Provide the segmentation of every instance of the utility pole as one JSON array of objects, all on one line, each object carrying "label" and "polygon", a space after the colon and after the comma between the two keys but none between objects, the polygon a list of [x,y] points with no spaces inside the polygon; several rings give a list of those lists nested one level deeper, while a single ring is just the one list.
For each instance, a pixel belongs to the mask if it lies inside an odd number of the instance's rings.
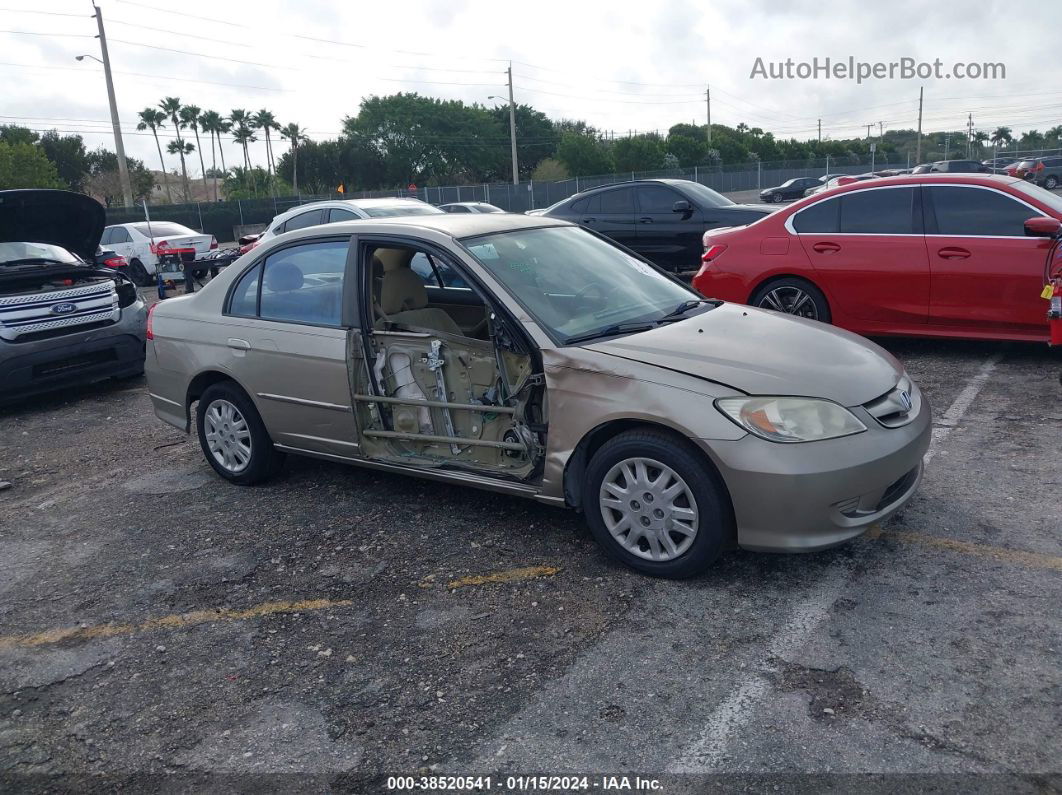
[{"label": "utility pole", "polygon": [[132,194],[119,119],[104,27],[101,10],[94,3],[95,15],[98,27],[98,36],[100,43],[114,137],[120,180],[123,196],[124,206],[132,206]]},{"label": "utility pole", "polygon": [[920,87],[917,134],[916,151],[916,165],[921,163],[922,129],[924,87]]},{"label": "utility pole", "polygon": [[951,133],[946,131],[945,136],[945,160],[947,160],[950,148],[950,141]]},{"label": "utility pole", "polygon": [[871,135],[870,130],[871,132],[871,128],[873,125],[873,123],[869,123],[863,126],[866,126],[867,130],[866,138],[869,139]]},{"label": "utility pole", "polygon": [[822,137],[822,129],[821,118],[819,118],[818,121],[818,142],[821,143]]},{"label": "utility pole", "polygon": [[710,146],[711,142],[711,121],[710,98],[710,86],[706,86],[706,100],[707,122],[706,132],[707,142]]},{"label": "utility pole", "polygon": [[517,153],[516,134],[515,106],[513,90],[512,72],[511,61],[507,70],[508,80],[511,145],[512,173],[514,186],[519,184],[519,177]]},{"label": "utility pole", "polygon": [[973,134],[974,133],[972,118],[972,113],[968,113],[967,134],[967,157],[972,158]]},{"label": "utility pole", "polygon": [[883,139],[883,126],[884,122],[879,120],[878,124],[879,128],[879,139]]}]

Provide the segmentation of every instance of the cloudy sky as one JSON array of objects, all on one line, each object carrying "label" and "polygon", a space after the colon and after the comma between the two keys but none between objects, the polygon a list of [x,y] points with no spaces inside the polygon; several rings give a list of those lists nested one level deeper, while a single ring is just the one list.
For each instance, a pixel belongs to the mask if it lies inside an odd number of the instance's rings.
[{"label": "cloudy sky", "polygon": [[[824,137],[850,137],[880,128],[915,127],[919,86],[925,87],[924,130],[962,129],[971,111],[976,129],[1046,129],[1062,123],[1062,75],[1059,71],[1062,4],[1030,2],[844,2],[840,0],[609,2],[474,0],[403,0],[399,2],[312,0],[98,0],[104,14],[127,153],[158,165],[152,138],[136,131],[137,111],[169,94],[205,109],[270,108],[282,123],[296,121],[316,140],[335,136],[345,115],[355,115],[362,97],[406,91],[491,105],[488,96],[505,94],[505,69],[512,61],[516,98],[557,118],[578,118],[616,134],[665,129],[679,121],[705,122],[704,86],[712,86],[712,122],[763,127],[781,137],[813,138],[820,117]],[[0,0],[0,122],[81,133],[90,149],[102,143],[113,149],[102,66],[77,54],[100,55],[89,0]],[[815,58],[873,62],[941,60],[946,73],[956,64],[1004,63],[1004,79],[900,78],[872,80],[751,78],[755,62],[808,61]],[[227,142],[227,161],[235,162],[238,148]],[[259,163],[265,155],[260,142],[251,155]]]}]

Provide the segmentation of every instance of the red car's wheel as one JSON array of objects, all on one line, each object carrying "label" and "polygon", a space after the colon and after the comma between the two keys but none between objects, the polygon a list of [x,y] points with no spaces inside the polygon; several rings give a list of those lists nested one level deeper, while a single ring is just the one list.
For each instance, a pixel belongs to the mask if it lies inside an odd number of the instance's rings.
[{"label": "red car's wheel", "polygon": [[803,279],[792,277],[768,282],[755,292],[749,304],[754,306],[827,323],[831,322],[831,313],[824,294],[812,283]]}]

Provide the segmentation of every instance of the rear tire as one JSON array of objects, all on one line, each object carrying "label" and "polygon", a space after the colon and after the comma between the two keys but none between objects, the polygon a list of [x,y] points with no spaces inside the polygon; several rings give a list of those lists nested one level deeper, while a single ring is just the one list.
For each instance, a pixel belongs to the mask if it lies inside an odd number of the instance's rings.
[{"label": "rear tire", "polygon": [[672,434],[652,429],[626,431],[607,442],[595,453],[587,469],[584,490],[586,519],[593,536],[610,556],[643,574],[666,578],[684,578],[700,574],[719,558],[726,540],[733,537],[733,525],[725,487],[690,443]]},{"label": "rear tire", "polygon": [[267,480],[279,471],[285,455],[276,449],[253,403],[242,390],[233,383],[221,382],[207,388],[199,400],[196,415],[196,426],[202,450],[207,461],[221,477],[238,485],[248,486]]},{"label": "rear tire", "polygon": [[129,273],[130,277],[138,287],[144,287],[151,284],[151,277],[147,272],[145,267],[140,260],[133,258],[129,264]]},{"label": "rear tire", "polygon": [[1058,186],[1059,182],[1057,176],[1051,175],[1045,179],[1044,183],[1044,187],[1049,190],[1053,190]]},{"label": "rear tire", "polygon": [[829,306],[825,296],[816,286],[807,280],[795,277],[788,277],[769,282],[755,291],[749,303],[753,306],[822,322],[830,323],[832,318]]}]

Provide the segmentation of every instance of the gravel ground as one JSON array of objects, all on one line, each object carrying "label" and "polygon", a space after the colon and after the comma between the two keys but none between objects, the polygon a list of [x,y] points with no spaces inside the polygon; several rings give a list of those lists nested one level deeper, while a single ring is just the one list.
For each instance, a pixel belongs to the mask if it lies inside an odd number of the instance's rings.
[{"label": "gravel ground", "polygon": [[294,457],[271,485],[241,490],[214,477],[194,440],[153,418],[143,379],[99,384],[9,407],[0,417],[0,478],[13,486],[0,494],[0,789],[112,789],[121,776],[134,788],[271,789],[382,791],[375,774],[494,775],[492,789],[507,792],[506,775],[591,773],[590,789],[603,788],[606,775],[656,777],[665,791],[797,790],[1059,791],[1062,754],[1062,539],[1059,356],[1043,347],[950,342],[886,341],[930,396],[938,427],[923,487],[901,517],[844,548],[801,557],[731,552],[708,575],[686,582],[652,581],[612,564],[594,546],[578,515],[514,498]]}]

